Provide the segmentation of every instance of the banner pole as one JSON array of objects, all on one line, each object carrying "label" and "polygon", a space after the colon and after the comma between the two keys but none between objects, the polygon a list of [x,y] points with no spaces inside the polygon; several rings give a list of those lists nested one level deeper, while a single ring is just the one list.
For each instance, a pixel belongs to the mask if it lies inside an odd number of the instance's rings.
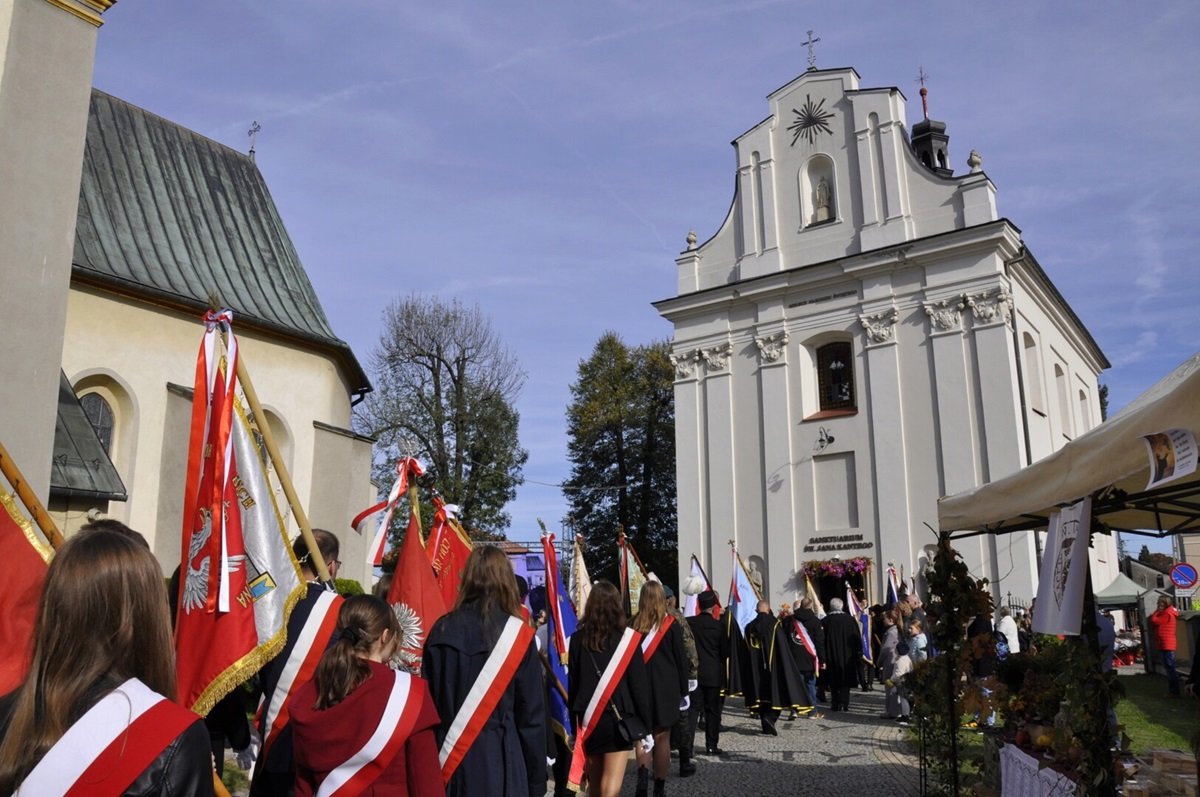
[{"label": "banner pole", "polygon": [[4,446],[0,442],[0,469],[48,541],[52,548],[57,549],[63,544],[64,538],[27,482],[19,468]]},{"label": "banner pole", "polygon": [[240,351],[237,360],[237,377],[244,393],[275,468],[276,473],[310,553],[309,560],[313,565],[321,582],[332,585],[332,580],[314,537],[307,515],[300,502],[269,427],[266,416],[262,409],[244,363],[244,357]]}]

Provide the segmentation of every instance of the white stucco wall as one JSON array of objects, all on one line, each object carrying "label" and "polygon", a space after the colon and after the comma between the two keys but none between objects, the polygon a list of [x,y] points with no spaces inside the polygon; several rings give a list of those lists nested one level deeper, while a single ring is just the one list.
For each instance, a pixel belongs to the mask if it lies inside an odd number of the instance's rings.
[{"label": "white stucco wall", "polygon": [[[911,575],[923,565],[923,547],[935,541],[937,499],[1013,472],[1028,463],[1017,341],[1026,324],[1037,325],[1070,386],[1069,428],[1051,412],[1047,424],[1030,423],[1029,450],[1048,453],[1099,418],[1095,376],[1105,363],[1055,293],[1035,277],[1016,228],[998,218],[994,188],[982,171],[944,179],[921,166],[905,139],[903,97],[897,89],[860,90],[854,70],[809,71],[769,96],[770,116],[737,139],[737,188],[730,212],[712,238],[678,257],[679,295],[656,305],[675,326],[677,446],[681,569],[695,552],[721,590],[731,575],[728,540],[734,540],[744,557],[762,555],[771,602],[794,598],[795,572],[805,560],[830,558],[834,552],[805,550],[816,539],[862,535],[841,556],[867,555],[875,560],[874,596],[881,595],[883,570],[889,562]],[[1028,599],[1037,589],[1037,545],[1033,533],[964,539],[956,545],[975,574],[990,580],[997,595]],[[858,407],[854,413],[819,414],[814,357],[817,347],[833,339],[851,342]],[[820,174],[832,179],[834,212],[830,221],[816,224],[814,183]],[[789,129],[805,107],[825,122],[808,137]],[[1094,555],[1097,565],[1116,565],[1102,538]]]},{"label": "white stucco wall", "polygon": [[[166,572],[170,572],[179,561],[184,476],[191,401],[168,389],[168,383],[188,388],[193,386],[195,364],[204,329],[199,319],[76,285],[69,293],[63,367],[78,395],[96,391],[108,400],[116,415],[111,456],[129,494],[128,502],[110,502],[107,513],[146,535]],[[368,585],[364,541],[348,528],[353,515],[367,505],[370,474],[370,443],[314,427],[314,421],[348,430],[351,411],[347,384],[335,360],[284,340],[241,329],[233,318],[241,356],[277,438],[288,467],[296,489],[314,526],[324,524],[343,541],[343,575]],[[67,517],[65,526],[77,529],[82,517]],[[290,535],[299,533],[292,520]]]}]

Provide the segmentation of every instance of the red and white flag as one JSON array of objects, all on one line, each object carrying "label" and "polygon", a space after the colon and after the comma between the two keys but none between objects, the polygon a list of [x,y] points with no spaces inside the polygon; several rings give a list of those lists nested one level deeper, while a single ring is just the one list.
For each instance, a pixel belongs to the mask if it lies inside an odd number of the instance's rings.
[{"label": "red and white flag", "polygon": [[0,694],[7,694],[22,683],[30,665],[35,624],[42,588],[52,551],[40,538],[33,528],[32,522],[21,512],[12,496],[0,489],[0,560],[6,564],[5,588],[0,591]]},{"label": "red and white flag", "polygon": [[279,652],[285,643],[287,616],[304,587],[292,552],[276,497],[279,488],[259,427],[237,381],[238,346],[231,327],[232,315],[229,310],[205,315],[206,330],[197,361],[184,505],[180,590],[176,634],[178,700],[201,715]]},{"label": "red and white flag", "polygon": [[422,541],[420,523],[413,513],[403,542],[387,598],[399,620],[401,631],[400,649],[397,654],[404,666],[414,672],[419,671],[423,649],[428,633],[432,626],[446,611],[446,606]]},{"label": "red and white flag", "polygon": [[435,511],[427,549],[443,599],[446,608],[453,607],[457,600],[462,573],[472,548],[472,543],[456,517],[457,506],[450,504],[445,504],[440,497],[435,495],[433,499]]},{"label": "red and white flag", "polygon": [[369,567],[381,567],[389,527],[394,510],[401,496],[407,492],[410,478],[414,479],[424,474],[424,467],[417,459],[410,457],[402,457],[396,464],[397,477],[386,499],[362,511],[352,520],[351,527],[361,535],[367,520],[379,512],[383,512],[371,544],[368,548],[367,560]]}]

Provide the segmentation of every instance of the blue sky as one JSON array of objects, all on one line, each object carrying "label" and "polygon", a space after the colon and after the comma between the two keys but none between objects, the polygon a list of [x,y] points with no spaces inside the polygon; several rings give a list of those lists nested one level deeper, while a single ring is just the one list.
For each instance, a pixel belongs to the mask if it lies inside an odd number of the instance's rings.
[{"label": "blue sky", "polygon": [[122,0],[107,13],[97,46],[95,86],[238,149],[247,149],[247,127],[258,120],[257,160],[335,330],[367,362],[385,304],[413,291],[480,304],[529,375],[520,403],[522,441],[531,454],[513,514],[513,538],[534,537],[537,516],[556,528],[567,507],[556,485],[568,476],[564,412],[577,366],[605,330],[615,329],[631,344],[666,338],[672,331],[649,304],[675,294],[675,264],[689,228],[706,240],[728,212],[734,184],[732,139],[768,115],[765,96],[806,69],[805,32],[815,30],[817,66],[857,68],[864,86],[899,86],[908,98],[909,124],[919,120],[918,67],[930,74],[930,116],[948,122],[952,167],[960,174],[972,148],[998,189],[999,210],[1022,230],[1025,241],[1114,364],[1104,375],[1115,411],[1200,348],[1200,264],[1199,49],[1200,5],[1191,0],[1145,4],[998,4],[676,0],[575,3],[489,2],[385,3],[381,0],[148,2]]}]

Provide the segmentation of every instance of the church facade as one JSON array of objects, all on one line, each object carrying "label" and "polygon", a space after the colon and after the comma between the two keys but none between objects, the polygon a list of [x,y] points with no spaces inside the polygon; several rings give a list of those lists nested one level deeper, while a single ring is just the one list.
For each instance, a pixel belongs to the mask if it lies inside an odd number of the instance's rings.
[{"label": "church facade", "polygon": [[[904,97],[897,87],[863,88],[854,69],[811,69],[768,96],[769,116],[735,140],[737,187],[729,214],[706,242],[689,235],[688,248],[677,258],[678,294],[654,305],[673,326],[680,573],[693,552],[722,592],[732,573],[729,541],[762,572],[765,595],[775,606],[802,591],[804,563],[867,561],[866,598],[880,600],[887,566],[919,579],[935,540],[936,500],[1006,475],[1046,455],[1101,421],[1097,377],[1109,362],[1021,239],[1019,227],[998,214],[995,188],[972,151],[967,174],[951,170],[945,124],[927,118],[907,129]],[[1036,593],[1043,533],[1024,532],[1003,537],[979,536],[955,544],[976,576],[989,578],[997,597],[1026,601]],[[1095,584],[1108,584],[1118,571],[1112,538],[1098,535],[1092,555]]]}]

